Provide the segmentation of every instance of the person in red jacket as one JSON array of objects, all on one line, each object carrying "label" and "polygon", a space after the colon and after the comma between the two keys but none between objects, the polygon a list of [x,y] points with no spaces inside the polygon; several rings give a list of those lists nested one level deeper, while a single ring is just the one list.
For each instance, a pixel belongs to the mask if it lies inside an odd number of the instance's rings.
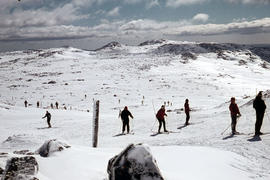
[{"label": "person in red jacket", "polygon": [[184,109],[185,107],[186,120],[185,125],[188,125],[189,123],[190,116],[189,112],[190,112],[189,104],[189,100],[187,99],[185,100]]},{"label": "person in red jacket", "polygon": [[156,116],[157,120],[158,118],[159,126],[158,133],[160,133],[160,130],[163,123],[164,132],[168,132],[166,129],[165,120],[164,116],[168,116],[167,115],[165,112],[165,107],[163,104],[157,113]]},{"label": "person in red jacket", "polygon": [[238,132],[236,130],[237,117],[240,117],[241,115],[241,114],[237,105],[235,102],[235,98],[233,96],[231,99],[231,103],[229,107],[229,108],[231,115],[231,121],[232,119],[231,126],[233,136],[234,134],[238,134]]}]

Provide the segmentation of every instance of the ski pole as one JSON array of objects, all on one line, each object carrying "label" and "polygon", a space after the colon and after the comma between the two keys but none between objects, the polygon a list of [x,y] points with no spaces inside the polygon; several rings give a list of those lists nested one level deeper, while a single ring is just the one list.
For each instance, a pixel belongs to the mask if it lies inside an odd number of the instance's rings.
[{"label": "ski pole", "polygon": [[[231,125],[231,124],[220,134],[222,135],[228,130]],[[237,119],[241,117],[239,116],[238,116]]]},{"label": "ski pole", "polygon": [[231,124],[220,134],[222,135],[228,130],[231,125]]},{"label": "ski pole", "polygon": [[156,119],[151,129],[152,133],[153,131],[153,129],[157,121],[155,110],[154,103],[152,99],[152,104],[154,112],[155,119]]}]

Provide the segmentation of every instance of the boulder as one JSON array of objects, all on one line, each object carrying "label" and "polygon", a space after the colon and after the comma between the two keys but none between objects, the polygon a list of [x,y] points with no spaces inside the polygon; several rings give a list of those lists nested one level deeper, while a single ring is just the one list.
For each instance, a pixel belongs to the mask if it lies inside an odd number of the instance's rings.
[{"label": "boulder", "polygon": [[107,168],[107,171],[109,175],[109,180],[123,180],[121,179],[128,180],[162,180],[165,178],[163,178],[155,160],[152,155],[149,148],[147,146],[140,144],[136,144],[138,145],[131,144],[118,155],[109,160]]},{"label": "boulder", "polygon": [[67,148],[70,148],[70,146],[65,143],[59,141],[55,139],[51,140],[44,141],[46,142],[35,152],[41,155],[39,156],[45,157],[49,157],[52,153],[56,152],[61,151]]},{"label": "boulder", "polygon": [[18,151],[14,151],[13,154],[24,155],[34,155],[34,153],[28,150],[20,150]]},{"label": "boulder", "polygon": [[34,177],[33,176],[37,174],[38,170],[38,164],[36,160],[33,156],[26,156],[24,157],[14,157],[8,160],[2,178],[2,180],[24,180],[37,179]]}]

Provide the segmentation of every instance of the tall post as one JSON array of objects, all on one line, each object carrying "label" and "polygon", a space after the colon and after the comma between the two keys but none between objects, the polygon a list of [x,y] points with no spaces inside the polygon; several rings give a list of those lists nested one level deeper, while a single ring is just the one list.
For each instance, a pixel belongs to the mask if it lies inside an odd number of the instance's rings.
[{"label": "tall post", "polygon": [[99,117],[99,100],[95,101],[94,100],[93,113],[93,130],[92,139],[93,137],[92,141],[92,145],[94,148],[97,147],[98,141],[98,133]]}]

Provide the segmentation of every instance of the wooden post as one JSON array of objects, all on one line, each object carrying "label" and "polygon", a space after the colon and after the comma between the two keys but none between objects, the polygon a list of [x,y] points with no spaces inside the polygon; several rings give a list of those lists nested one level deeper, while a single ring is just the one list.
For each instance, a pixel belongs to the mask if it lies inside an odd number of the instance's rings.
[{"label": "wooden post", "polygon": [[96,148],[98,143],[98,133],[99,117],[99,100],[95,101],[94,100],[93,115],[93,130],[92,139],[93,137],[92,142],[93,144],[91,145],[95,148]]}]

